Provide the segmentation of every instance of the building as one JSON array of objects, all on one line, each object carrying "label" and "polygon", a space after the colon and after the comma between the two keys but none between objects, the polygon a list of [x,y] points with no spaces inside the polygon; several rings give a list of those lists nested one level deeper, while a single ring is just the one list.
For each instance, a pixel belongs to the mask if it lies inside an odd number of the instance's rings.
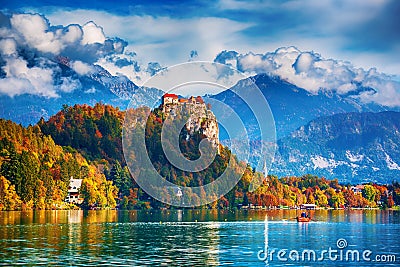
[{"label": "building", "polygon": [[306,209],[308,210],[313,209],[311,210],[316,209],[316,205],[314,204],[303,204],[299,207],[302,209]]},{"label": "building", "polygon": [[170,104],[177,104],[179,100],[178,101],[179,97],[175,94],[168,94],[168,93],[163,95],[163,105]]},{"label": "building", "polygon": [[204,101],[201,96],[197,96],[196,99],[196,103],[200,104],[204,104]]},{"label": "building", "polygon": [[83,200],[80,196],[79,191],[81,187],[82,183],[82,179],[75,179],[72,177],[71,176],[70,183],[68,190],[68,194],[66,199],[65,202],[77,204],[81,204],[83,201]]},{"label": "building", "polygon": [[364,185],[357,185],[355,186],[351,186],[351,190],[355,193],[353,194],[362,194],[362,190],[364,189]]},{"label": "building", "polygon": [[167,113],[168,114],[172,112],[175,105],[179,103],[179,97],[175,94],[168,94],[168,93],[163,95],[162,99],[163,113]]},{"label": "building", "polygon": [[195,104],[196,102],[196,98],[193,96],[192,96],[188,99],[189,103]]},{"label": "building", "polygon": [[162,110],[165,116],[175,116],[180,113],[189,114],[189,118],[186,124],[186,128],[189,133],[200,132],[206,136],[213,146],[217,148],[219,154],[219,133],[218,124],[215,116],[211,110],[211,106],[206,104],[201,96],[185,98],[179,97],[175,94],[165,93],[162,98]]}]

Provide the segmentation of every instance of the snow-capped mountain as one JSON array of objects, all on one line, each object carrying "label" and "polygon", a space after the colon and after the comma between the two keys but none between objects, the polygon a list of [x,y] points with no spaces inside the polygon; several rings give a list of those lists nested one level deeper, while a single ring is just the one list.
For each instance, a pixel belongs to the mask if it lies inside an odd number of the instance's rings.
[{"label": "snow-capped mountain", "polygon": [[322,91],[318,94],[312,94],[305,90],[283,80],[277,77],[270,76],[266,74],[260,74],[253,77],[239,81],[235,86],[212,97],[223,102],[233,108],[250,131],[250,135],[253,139],[257,139],[259,135],[259,131],[255,124],[256,124],[253,113],[248,106],[235,92],[245,93],[247,89],[254,90],[249,84],[253,82],[261,91],[267,100],[271,109],[275,121],[277,138],[279,139],[286,136],[299,127],[318,117],[332,115],[337,113],[370,111],[377,112],[387,110],[385,107],[375,104],[366,104],[361,102],[356,98],[357,94],[367,91],[374,92],[374,88],[369,88],[358,86],[357,90],[345,95],[340,95],[335,93]]},{"label": "snow-capped mountain", "polygon": [[[257,161],[260,157],[254,148],[261,145],[259,138],[260,132],[253,114],[250,108],[235,92],[250,93],[254,88],[251,83],[255,83],[268,101],[275,120],[277,141],[277,150],[275,162],[269,172],[278,176],[312,174],[316,174],[331,178],[337,178],[350,181],[368,181],[376,179],[382,182],[390,181],[396,175],[400,174],[400,157],[398,144],[400,140],[398,134],[400,113],[394,112],[383,112],[390,108],[372,103],[367,104],[360,101],[357,96],[365,92],[374,93],[374,89],[356,84],[357,90],[341,95],[334,92],[321,91],[317,94],[312,94],[305,90],[276,77],[261,74],[238,82],[234,87],[218,94],[213,97],[232,107],[240,117],[249,133],[250,140],[250,162],[251,166],[257,166]],[[220,136],[224,144],[225,136]],[[230,145],[235,146],[235,142]]]},{"label": "snow-capped mountain", "polygon": [[86,104],[94,105],[99,102],[116,106],[122,109],[126,108],[131,101],[131,107],[137,107],[143,105],[150,106],[154,106],[158,105],[163,92],[154,88],[140,87],[135,84],[124,76],[113,76],[105,69],[97,65],[94,66],[94,70],[86,75],[80,75],[71,68],[66,58],[57,59],[58,66],[61,70],[59,77],[55,77],[55,81],[61,84],[63,79],[70,79],[76,81],[78,85],[71,91],[59,91],[59,97],[51,98],[37,95],[27,94],[18,95],[13,97],[6,95],[0,95],[0,117],[12,120],[23,125],[34,124],[38,122],[41,116],[47,119],[61,109],[63,105]]},{"label": "snow-capped mountain", "polygon": [[291,135],[278,141],[278,147],[271,173],[287,176],[292,175],[301,175],[310,173],[330,178],[337,178],[342,181],[361,182],[377,181],[381,183],[389,183],[399,178],[400,174],[400,113],[388,111],[377,113],[350,113],[333,115],[316,119],[294,131]]},{"label": "snow-capped mountain", "polygon": [[131,105],[134,107],[143,106],[141,105],[152,107],[156,106],[160,103],[160,99],[164,92],[155,88],[151,88],[140,86],[138,86],[135,84],[125,76],[113,76],[106,70],[99,65],[95,65],[96,72],[90,74],[90,78],[98,82],[122,99],[132,101]]}]

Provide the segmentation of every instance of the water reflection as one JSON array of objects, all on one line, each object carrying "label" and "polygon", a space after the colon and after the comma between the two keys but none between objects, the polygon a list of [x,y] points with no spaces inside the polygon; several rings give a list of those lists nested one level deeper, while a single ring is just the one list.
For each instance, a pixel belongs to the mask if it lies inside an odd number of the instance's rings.
[{"label": "water reflection", "polygon": [[[299,215],[299,211],[293,210],[276,210],[266,211],[248,210],[231,211],[225,210],[221,211],[215,210],[177,210],[145,211],[125,211],[107,210],[93,211],[72,210],[68,211],[20,211],[0,212],[0,225],[17,225],[40,224],[72,224],[74,223],[81,224],[125,222],[186,222],[228,221],[264,221],[266,213],[270,221],[294,221],[295,217]],[[399,211],[361,210],[318,210],[310,212],[314,222],[338,222],[361,223],[377,224],[382,223],[389,223],[400,224]]]},{"label": "water reflection", "polygon": [[17,264],[28,265],[33,264],[60,265],[121,265],[138,266],[149,265],[216,266],[230,264],[245,266],[253,266],[263,264],[257,257],[257,252],[267,247],[276,248],[313,248],[318,249],[334,244],[338,237],[346,237],[349,243],[364,248],[386,251],[400,251],[400,243],[396,235],[400,230],[399,212],[370,210],[366,211],[332,211],[320,210],[313,212],[314,222],[297,224],[294,219],[299,211],[286,210],[262,211],[173,210],[153,211],[117,211],[113,210],[91,211],[72,210],[69,211],[0,212],[0,264],[12,265]]}]

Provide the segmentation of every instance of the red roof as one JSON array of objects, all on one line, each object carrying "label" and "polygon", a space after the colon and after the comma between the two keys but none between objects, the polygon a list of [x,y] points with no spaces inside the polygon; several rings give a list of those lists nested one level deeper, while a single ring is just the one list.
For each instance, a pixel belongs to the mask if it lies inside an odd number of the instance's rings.
[{"label": "red roof", "polygon": [[172,98],[177,98],[179,97],[175,94],[171,94],[167,93],[163,95],[163,98],[169,97]]},{"label": "red roof", "polygon": [[200,103],[204,103],[204,102],[201,96],[197,96],[196,99],[196,101]]}]

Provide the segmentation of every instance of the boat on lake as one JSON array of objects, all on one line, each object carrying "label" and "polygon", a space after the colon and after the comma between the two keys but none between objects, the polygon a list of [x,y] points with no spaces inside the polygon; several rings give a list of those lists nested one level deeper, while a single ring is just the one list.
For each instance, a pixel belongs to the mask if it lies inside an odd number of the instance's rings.
[{"label": "boat on lake", "polygon": [[298,223],[299,222],[309,222],[311,221],[311,217],[305,212],[302,212],[301,215],[296,217]]},{"label": "boat on lake", "polygon": [[310,222],[311,221],[311,217],[303,217],[299,216],[295,219],[297,219],[297,222]]}]

